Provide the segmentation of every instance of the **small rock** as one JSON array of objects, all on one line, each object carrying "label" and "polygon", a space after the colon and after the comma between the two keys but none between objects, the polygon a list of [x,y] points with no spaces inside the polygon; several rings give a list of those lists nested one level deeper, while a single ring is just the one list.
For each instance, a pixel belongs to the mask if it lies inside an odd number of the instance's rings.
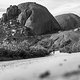
[{"label": "small rock", "polygon": [[62,66],[64,64],[61,63],[58,65]]},{"label": "small rock", "polygon": [[51,74],[49,73],[51,72],[47,71],[45,72],[39,76],[41,77],[39,78],[45,78],[49,76]]},{"label": "small rock", "polygon": [[67,59],[64,59],[64,61],[67,61]]},{"label": "small rock", "polygon": [[80,69],[80,65],[78,65],[79,70]]}]

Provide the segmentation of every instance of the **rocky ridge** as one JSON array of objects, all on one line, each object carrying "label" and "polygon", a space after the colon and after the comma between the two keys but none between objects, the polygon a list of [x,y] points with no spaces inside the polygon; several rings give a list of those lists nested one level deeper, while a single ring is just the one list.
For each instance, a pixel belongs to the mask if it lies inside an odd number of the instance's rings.
[{"label": "rocky ridge", "polygon": [[[69,22],[68,20],[66,23],[66,19],[67,17],[64,16],[64,14],[60,16],[56,16],[61,18],[61,20],[60,22],[58,21],[59,19],[55,17],[55,19],[52,15],[48,10],[48,9],[43,6],[40,5],[36,3],[31,2],[27,3],[22,3],[17,6],[15,5],[11,6],[7,8],[6,13],[3,14],[1,19],[0,20],[0,53],[0,60],[6,60],[21,59],[26,58],[41,57],[45,56],[50,55],[51,52],[53,52],[57,51],[70,53],[79,52],[80,50],[79,45],[80,47],[80,30],[79,25],[77,21],[79,21],[79,19],[78,15],[76,20],[75,14],[72,14],[75,20]],[[64,20],[64,22],[63,26],[62,26],[58,24],[63,23]],[[72,18],[68,18],[68,19],[72,20]],[[74,21],[76,24],[73,25]],[[71,26],[70,25],[68,26],[68,22]],[[70,14],[66,14],[69,15],[70,17]],[[67,25],[68,27],[68,29],[67,30]],[[76,26],[77,24],[77,28]]]}]

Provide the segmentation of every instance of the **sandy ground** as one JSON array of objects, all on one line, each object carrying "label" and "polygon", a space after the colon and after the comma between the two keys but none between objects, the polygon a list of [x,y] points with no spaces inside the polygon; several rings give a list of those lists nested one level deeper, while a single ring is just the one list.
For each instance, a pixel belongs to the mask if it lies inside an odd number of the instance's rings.
[{"label": "sandy ground", "polygon": [[0,80],[80,80],[80,53],[76,53],[72,54],[62,53],[56,52],[55,56],[54,54],[50,56],[46,57],[38,58],[30,59],[20,60],[8,61],[4,62],[0,62]]}]

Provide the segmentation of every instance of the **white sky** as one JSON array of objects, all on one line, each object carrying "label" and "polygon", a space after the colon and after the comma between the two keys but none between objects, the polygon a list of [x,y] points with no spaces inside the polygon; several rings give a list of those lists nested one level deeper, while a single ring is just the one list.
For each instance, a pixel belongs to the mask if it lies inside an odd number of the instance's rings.
[{"label": "white sky", "polygon": [[[9,5],[16,5],[22,3],[22,2],[36,2],[38,3],[41,4],[47,7],[50,12],[57,11],[60,12],[61,10],[65,9],[65,10],[69,8],[71,8],[77,5],[77,4],[80,4],[80,0],[0,0],[0,8],[5,8],[5,9],[10,6]],[[66,8],[64,8],[65,6],[64,5],[66,5]],[[66,4],[69,4],[69,5],[66,5]],[[58,7],[60,7],[60,9]],[[72,4],[70,5],[70,4]],[[56,9],[56,10],[55,10]]]},{"label": "white sky", "polygon": [[49,8],[54,8],[60,5],[62,5],[68,3],[75,3],[75,2],[79,3],[80,1],[80,0],[0,0],[0,5],[1,7],[5,7],[5,8],[12,4],[12,5],[17,4],[24,2],[32,2],[30,1],[35,2],[36,2],[44,5]]}]

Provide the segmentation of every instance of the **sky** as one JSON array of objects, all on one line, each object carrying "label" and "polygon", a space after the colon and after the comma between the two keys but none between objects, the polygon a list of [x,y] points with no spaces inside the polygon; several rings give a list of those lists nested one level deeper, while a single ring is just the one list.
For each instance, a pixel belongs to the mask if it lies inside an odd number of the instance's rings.
[{"label": "sky", "polygon": [[45,6],[50,9],[53,8],[53,9],[61,5],[63,5],[69,3],[79,3],[80,1],[80,0],[1,0],[0,2],[0,6],[4,8],[5,8],[12,4],[13,5],[15,5],[16,3],[16,5],[23,2],[36,2]]},{"label": "sky", "polygon": [[80,5],[80,0],[1,0],[0,3],[0,9],[3,8],[5,9],[11,5],[17,5],[24,2],[36,2],[43,5],[48,8],[48,9],[51,13],[55,15],[56,14],[60,12],[62,11],[60,10],[65,11],[63,10],[68,10],[69,9],[77,6]]}]

